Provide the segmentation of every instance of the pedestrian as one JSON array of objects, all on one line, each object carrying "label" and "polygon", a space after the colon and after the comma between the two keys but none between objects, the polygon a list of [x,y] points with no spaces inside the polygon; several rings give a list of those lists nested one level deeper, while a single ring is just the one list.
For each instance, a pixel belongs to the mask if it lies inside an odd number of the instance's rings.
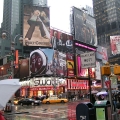
[{"label": "pedestrian", "polygon": [[113,101],[114,111],[116,111],[117,99],[117,95],[115,94],[114,93],[112,99],[113,97]]},{"label": "pedestrian", "polygon": [[91,97],[92,101],[91,101],[94,106],[96,100],[95,98],[95,95],[93,94],[91,94]]}]

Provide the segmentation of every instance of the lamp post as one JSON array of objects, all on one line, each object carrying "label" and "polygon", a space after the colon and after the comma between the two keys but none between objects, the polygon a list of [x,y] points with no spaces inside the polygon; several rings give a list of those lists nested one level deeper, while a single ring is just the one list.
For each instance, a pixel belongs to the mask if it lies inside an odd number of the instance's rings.
[{"label": "lamp post", "polygon": [[[15,47],[16,43],[15,45],[16,39],[19,35],[20,37],[19,38],[19,42],[22,43],[23,41],[22,35],[19,34],[14,37],[14,39],[12,39],[12,35],[7,31],[5,30],[3,31],[2,32],[2,38],[5,39],[6,39],[7,36],[11,37],[10,38],[10,47],[12,60],[11,61],[11,75],[13,79],[14,77],[14,65],[15,67],[14,62],[14,58],[13,60],[14,56]],[[11,100],[12,104],[12,113],[14,110],[14,97],[12,97],[12,102]]]}]

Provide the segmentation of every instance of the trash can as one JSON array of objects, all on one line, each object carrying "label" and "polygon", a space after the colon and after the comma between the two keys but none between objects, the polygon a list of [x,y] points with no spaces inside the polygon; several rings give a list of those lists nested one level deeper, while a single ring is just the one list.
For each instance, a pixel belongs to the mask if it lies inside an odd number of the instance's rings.
[{"label": "trash can", "polygon": [[110,120],[112,116],[111,113],[111,106],[109,101],[105,100],[101,101],[96,101],[94,105],[95,108],[96,120]]},{"label": "trash can", "polygon": [[95,110],[93,104],[89,102],[83,102],[85,103],[81,103],[76,106],[76,120],[95,120]]}]

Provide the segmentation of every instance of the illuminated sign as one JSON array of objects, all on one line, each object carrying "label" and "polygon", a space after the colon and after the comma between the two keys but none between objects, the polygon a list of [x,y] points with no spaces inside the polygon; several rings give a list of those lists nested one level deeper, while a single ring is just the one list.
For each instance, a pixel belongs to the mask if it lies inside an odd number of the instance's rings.
[{"label": "illuminated sign", "polygon": [[96,49],[85,45],[79,43],[75,43],[75,45],[81,47],[94,51],[96,51]]}]

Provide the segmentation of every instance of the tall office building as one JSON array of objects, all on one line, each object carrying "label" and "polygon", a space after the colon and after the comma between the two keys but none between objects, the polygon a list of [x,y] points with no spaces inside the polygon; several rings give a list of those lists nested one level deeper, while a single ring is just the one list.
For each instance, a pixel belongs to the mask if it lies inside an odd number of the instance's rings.
[{"label": "tall office building", "polygon": [[[14,40],[15,36],[19,34],[22,35],[23,33],[23,8],[24,4],[33,5],[39,5],[37,6],[41,5],[43,6],[47,5],[47,0],[4,0],[3,17],[3,21],[0,32],[2,34],[3,31],[6,31],[10,34],[6,34],[8,35],[6,39],[7,40],[4,40],[0,38],[0,56],[4,56],[8,54],[9,54],[10,50],[10,39]],[[19,37],[21,36],[18,36],[15,41],[16,41],[16,46],[15,44],[16,49],[20,50],[19,51],[19,54],[22,55],[23,53],[23,49],[25,49],[19,42]]]},{"label": "tall office building", "polygon": [[[13,40],[15,35],[19,34],[20,32],[19,33],[20,27],[19,25],[20,21],[20,0],[4,0],[3,15],[3,22],[1,28],[1,33],[7,31],[7,36],[6,40],[1,39],[1,56],[3,56],[7,54],[9,54],[10,50],[10,44],[11,46],[10,39],[12,39]],[[18,44],[17,43],[16,48],[20,50],[21,53],[22,51],[21,47],[20,49],[20,44]]]},{"label": "tall office building", "polygon": [[94,17],[94,15],[93,8],[87,5],[86,6],[85,10],[86,9],[87,10],[86,13],[89,14],[89,15]]},{"label": "tall office building", "polygon": [[33,0],[33,4],[35,5],[39,5],[46,6],[47,4],[47,0]]},{"label": "tall office building", "polygon": [[110,44],[110,36],[115,35],[120,35],[120,0],[93,0],[93,2],[94,16],[96,20],[97,30],[98,44],[107,48],[109,58],[111,56],[112,56]]}]

